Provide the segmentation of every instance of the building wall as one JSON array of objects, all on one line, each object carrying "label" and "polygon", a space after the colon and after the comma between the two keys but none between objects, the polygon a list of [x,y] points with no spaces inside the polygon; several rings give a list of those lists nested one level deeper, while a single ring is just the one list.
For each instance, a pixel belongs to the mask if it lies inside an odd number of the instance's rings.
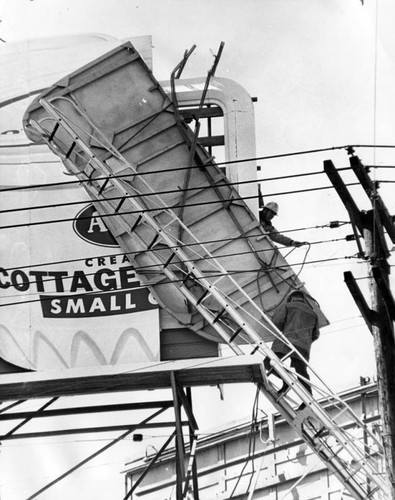
[{"label": "building wall", "polygon": [[[270,425],[270,416],[259,421],[252,428],[251,422],[227,429],[222,432],[200,440],[197,451],[197,458],[199,493],[200,500],[218,499],[279,500],[343,500],[343,486],[321,461],[288,425],[279,414],[273,414],[273,426]],[[171,449],[148,474],[131,498],[149,500],[170,500],[175,498],[175,466],[174,453]],[[368,427],[378,432],[380,424],[376,387],[372,384],[348,391],[342,396],[361,419],[365,418]],[[149,461],[139,461],[132,463],[126,473],[126,490],[128,491],[140,475]],[[332,414],[336,410],[327,402],[323,403]],[[364,435],[354,435],[363,442]],[[347,426],[347,418],[342,422]]]}]

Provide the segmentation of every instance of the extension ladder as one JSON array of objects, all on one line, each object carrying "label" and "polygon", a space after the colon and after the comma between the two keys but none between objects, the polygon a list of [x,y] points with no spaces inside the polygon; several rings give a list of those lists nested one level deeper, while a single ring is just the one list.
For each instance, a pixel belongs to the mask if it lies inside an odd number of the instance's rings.
[{"label": "extension ladder", "polygon": [[[226,282],[239,289],[239,296],[244,296],[248,301],[248,294],[238,285],[227,271],[194,236],[173,209],[168,208],[160,196],[154,193],[145,179],[139,179],[139,189],[131,182],[138,174],[136,170],[93,124],[78,103],[69,101],[90,126],[88,135],[63,112],[55,106],[56,98],[51,101],[43,99],[40,102],[50,118],[52,129],[32,119],[30,125],[42,137],[52,151],[59,156],[70,173],[77,177],[89,195],[99,213],[125,253],[141,253],[145,258],[136,269],[144,284],[151,287],[171,282],[177,287],[177,291],[199,312],[204,320],[237,355],[244,354],[240,341],[250,346],[251,353],[260,352],[264,358],[269,357],[275,375],[290,387],[286,393],[279,395],[270,373],[264,376],[264,385],[261,390],[297,433],[328,466],[355,499],[386,499],[387,485],[377,463],[382,451],[380,441],[346,404],[328,389],[316,388],[329,395],[336,409],[334,414],[327,413],[309,393],[290,369],[273,352],[255,329],[256,319],[251,313],[243,314],[235,301],[224,293]],[[264,327],[273,335],[287,341],[263,311],[253,302],[253,306],[264,320]],[[368,454],[362,436],[354,436],[354,432],[368,436],[370,447]],[[301,410],[295,409],[295,398],[306,406]],[[187,245],[179,240],[180,230],[186,235]],[[209,274],[203,266],[209,259],[211,268]],[[92,152],[92,144],[99,145],[102,153],[98,155],[98,147]],[[140,231],[136,237],[136,229],[139,225]],[[293,347],[288,343],[290,350],[294,352]],[[161,224],[157,221],[161,214]],[[164,215],[167,223],[163,224]]]}]

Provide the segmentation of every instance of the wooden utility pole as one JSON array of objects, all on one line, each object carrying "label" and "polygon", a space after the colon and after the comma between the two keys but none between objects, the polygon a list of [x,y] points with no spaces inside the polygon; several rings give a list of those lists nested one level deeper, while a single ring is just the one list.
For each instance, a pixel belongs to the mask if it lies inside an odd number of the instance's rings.
[{"label": "wooden utility pole", "polygon": [[376,277],[380,276],[388,286],[389,280],[389,268],[386,258],[385,249],[381,248],[380,241],[375,232],[382,230],[380,224],[376,224],[377,214],[373,210],[366,213],[366,222],[364,232],[366,255],[369,260],[369,284],[371,299],[371,308],[376,319],[372,324],[372,332],[376,357],[377,377],[378,389],[382,423],[382,437],[385,454],[385,466],[391,493],[391,498],[395,499],[395,369],[395,347],[394,330],[390,311],[381,293]]},{"label": "wooden utility pole", "polygon": [[[370,308],[367,304],[353,277],[351,272],[344,273],[345,281],[373,336],[377,371],[377,381],[382,423],[382,437],[385,460],[385,467],[391,499],[395,499],[395,341],[393,321],[395,320],[395,302],[391,293],[389,282],[390,268],[387,259],[390,254],[387,247],[384,232],[384,227],[393,243],[395,243],[395,228],[393,220],[377,192],[377,186],[370,178],[367,171],[357,156],[350,150],[350,165],[372,203],[372,210],[363,213],[358,208],[333,164],[330,160],[324,161],[324,169],[348,211],[359,251],[359,255],[368,261],[369,284],[371,300]],[[363,252],[358,233],[365,241],[365,249]]]}]

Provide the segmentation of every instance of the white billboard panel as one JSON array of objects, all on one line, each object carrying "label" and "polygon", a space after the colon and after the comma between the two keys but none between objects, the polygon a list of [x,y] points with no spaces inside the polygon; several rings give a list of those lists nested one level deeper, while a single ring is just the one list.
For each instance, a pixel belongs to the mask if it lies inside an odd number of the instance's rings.
[{"label": "white billboard panel", "polygon": [[[0,356],[8,362],[28,369],[41,370],[86,366],[155,361],[159,359],[159,309],[146,287],[141,287],[127,258],[121,251],[94,209],[86,193],[72,177],[67,176],[61,163],[45,146],[31,144],[22,130],[22,116],[35,93],[71,69],[64,61],[70,61],[75,53],[75,40],[72,36],[69,41],[62,38],[48,41],[47,48],[42,40],[25,46],[29,48],[28,54],[21,49],[23,44],[8,45],[0,53],[0,64],[5,67],[8,80],[18,83],[12,88],[4,83],[0,98],[0,256]],[[84,37],[78,43],[87,47],[88,60],[120,42],[100,37]],[[56,44],[64,58],[52,58]],[[35,60],[26,73],[26,59]],[[80,56],[75,63],[76,67],[82,63]]]}]

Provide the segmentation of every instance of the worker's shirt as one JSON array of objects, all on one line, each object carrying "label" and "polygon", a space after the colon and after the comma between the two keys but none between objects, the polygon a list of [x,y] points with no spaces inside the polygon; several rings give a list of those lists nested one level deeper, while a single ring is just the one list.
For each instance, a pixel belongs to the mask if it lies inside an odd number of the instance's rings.
[{"label": "worker's shirt", "polygon": [[[318,318],[313,309],[306,303],[302,301],[293,301],[288,303],[284,306],[277,310],[272,319],[274,324],[283,332],[285,336],[297,349],[302,350],[308,355],[310,352],[311,344],[319,337]],[[287,353],[289,350],[285,344],[279,339],[275,339],[272,346],[273,351],[279,353]]]},{"label": "worker's shirt", "polygon": [[290,238],[285,236],[278,232],[276,228],[274,227],[270,221],[268,221],[260,220],[261,224],[264,229],[267,233],[271,240],[272,240],[277,243],[281,244],[285,246],[293,246],[293,240]]}]

